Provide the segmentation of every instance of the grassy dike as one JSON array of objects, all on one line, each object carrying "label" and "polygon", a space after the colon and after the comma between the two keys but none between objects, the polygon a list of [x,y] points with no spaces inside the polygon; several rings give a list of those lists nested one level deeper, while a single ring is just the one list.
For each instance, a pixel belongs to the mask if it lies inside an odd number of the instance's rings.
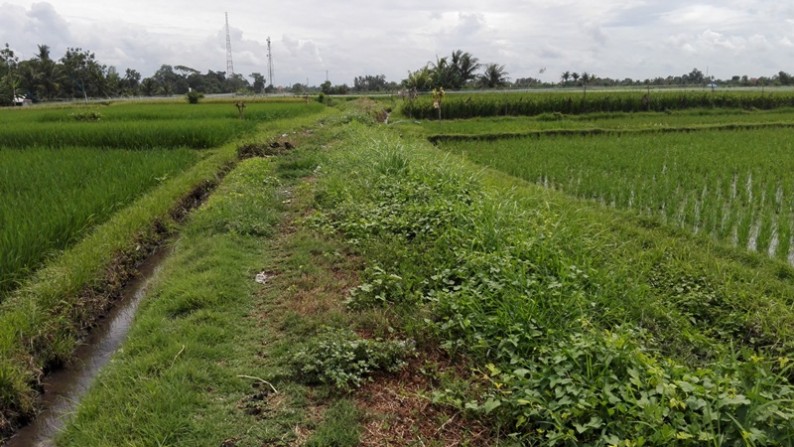
[{"label": "grassy dike", "polygon": [[[415,371],[404,368],[407,362],[417,365],[413,343],[403,338],[384,310],[353,312],[343,304],[349,290],[357,286],[361,260],[338,239],[322,235],[304,222],[314,206],[317,178],[323,176],[329,153],[351,142],[347,124],[329,124],[297,139],[298,150],[274,158],[245,160],[232,171],[203,206],[191,215],[137,315],[136,323],[124,345],[98,379],[57,441],[59,445],[297,446],[389,445],[384,439],[404,445],[408,444],[386,434],[390,429],[431,443],[432,439],[453,439],[468,445],[485,431],[478,423],[479,433],[472,433],[455,415],[427,409],[429,398],[418,395],[420,387],[403,388],[392,373],[400,372],[411,383]],[[400,416],[389,412],[395,401],[399,401]],[[265,284],[253,281],[263,271]]]},{"label": "grassy dike", "polygon": [[353,129],[347,149],[336,152],[330,175],[321,179],[314,225],[330,234],[341,234],[366,260],[362,284],[351,293],[350,304],[359,309],[386,308],[398,315],[411,337],[440,344],[447,351],[468,357],[488,391],[474,396],[444,389],[435,398],[511,428],[522,442],[540,445],[789,445],[792,441],[792,320],[792,269],[784,264],[738,253],[715,243],[533,185],[439,152],[425,143],[363,128]]},{"label": "grassy dike", "polygon": [[[0,434],[8,433],[19,423],[32,416],[36,412],[38,384],[44,372],[67,361],[88,326],[112,301],[121,289],[123,282],[133,274],[135,263],[147,255],[149,249],[170,234],[189,206],[217,182],[221,175],[236,162],[238,142],[204,152],[204,157],[190,169],[168,181],[115,215],[80,242],[50,262],[0,305]],[[269,122],[262,125],[262,131],[277,134],[307,125],[333,113],[329,110],[319,114],[290,120]]]}]

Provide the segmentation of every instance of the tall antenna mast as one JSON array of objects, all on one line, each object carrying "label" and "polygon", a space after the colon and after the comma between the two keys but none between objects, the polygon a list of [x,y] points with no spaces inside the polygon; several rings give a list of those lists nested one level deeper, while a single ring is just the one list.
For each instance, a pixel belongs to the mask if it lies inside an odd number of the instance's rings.
[{"label": "tall antenna mast", "polygon": [[228,12],[225,13],[226,21],[226,39],[227,61],[227,72],[226,74],[227,78],[233,78],[235,74],[233,66],[232,54],[230,34],[228,16]]},{"label": "tall antenna mast", "polygon": [[269,85],[272,86],[274,85],[273,76],[274,76],[273,71],[273,65],[271,49],[271,41],[269,36],[268,35],[267,42],[267,47],[268,55],[267,53],[268,63]]}]

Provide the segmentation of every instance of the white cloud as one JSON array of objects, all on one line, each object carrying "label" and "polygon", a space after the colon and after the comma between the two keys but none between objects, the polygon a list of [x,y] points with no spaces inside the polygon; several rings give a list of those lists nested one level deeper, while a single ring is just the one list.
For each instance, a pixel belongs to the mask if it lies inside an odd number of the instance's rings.
[{"label": "white cloud", "polygon": [[[133,67],[148,77],[162,64],[190,66],[202,71],[226,69],[224,13],[228,7],[235,69],[237,73],[266,72],[266,38],[271,37],[277,83],[288,85],[297,82],[321,83],[327,70],[333,83],[351,83],[355,75],[384,73],[390,80],[400,80],[410,71],[460,48],[485,62],[503,63],[512,78],[531,76],[556,81],[564,70],[585,71],[605,76],[641,78],[685,73],[696,67],[710,66],[713,75],[726,78],[734,74],[765,75],[792,68],[785,66],[794,56],[794,4],[761,0],[606,0],[595,3],[584,0],[495,0],[488,2],[469,0],[406,0],[398,2],[296,0],[269,4],[248,0],[222,5],[206,0],[157,2],[150,0],[57,0],[41,1],[7,0],[0,5],[0,44],[7,42],[26,59],[36,54],[36,44],[48,44],[57,59],[69,47],[80,47],[95,52],[99,60],[120,70]],[[541,67],[548,67],[544,74],[537,73]]]}]

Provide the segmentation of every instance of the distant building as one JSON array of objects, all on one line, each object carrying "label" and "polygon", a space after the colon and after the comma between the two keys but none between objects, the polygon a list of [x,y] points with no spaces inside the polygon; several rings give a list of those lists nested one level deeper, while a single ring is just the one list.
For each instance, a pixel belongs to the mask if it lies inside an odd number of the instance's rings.
[{"label": "distant building", "polygon": [[13,102],[15,107],[16,106],[28,106],[32,105],[32,100],[23,96],[16,96]]}]

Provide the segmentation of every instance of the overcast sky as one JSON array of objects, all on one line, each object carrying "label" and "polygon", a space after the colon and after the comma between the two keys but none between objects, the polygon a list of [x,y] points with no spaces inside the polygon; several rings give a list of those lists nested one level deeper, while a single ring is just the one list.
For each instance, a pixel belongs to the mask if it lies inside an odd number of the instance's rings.
[{"label": "overcast sky", "polygon": [[377,0],[291,0],[282,2],[247,0],[228,2],[204,0],[53,0],[40,2],[0,0],[0,44],[7,42],[24,60],[35,56],[37,43],[51,46],[53,58],[60,58],[69,46],[94,51],[100,62],[118,69],[133,68],[149,77],[161,64],[186,65],[202,71],[226,71],[225,13],[228,11],[235,72],[248,76],[252,72],[267,73],[266,38],[271,37],[276,85],[310,82],[314,86],[325,80],[327,70],[330,82],[352,84],[354,76],[383,74],[391,81],[401,81],[409,72],[457,49],[468,51],[485,63],[504,63],[511,79],[529,76],[555,82],[567,70],[617,78],[641,78],[688,73],[694,67],[722,79],[733,75],[770,76],[781,70],[794,73],[794,0],[735,0],[713,1],[681,0],[549,0],[408,0],[384,2]]}]

